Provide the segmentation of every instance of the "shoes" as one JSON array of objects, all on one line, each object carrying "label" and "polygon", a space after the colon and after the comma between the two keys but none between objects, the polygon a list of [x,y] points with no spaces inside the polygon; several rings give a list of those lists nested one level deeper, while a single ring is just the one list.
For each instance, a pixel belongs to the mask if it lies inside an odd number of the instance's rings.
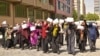
[{"label": "shoes", "polygon": [[49,53],[46,51],[42,52],[45,53]]},{"label": "shoes", "polygon": [[71,52],[67,54],[73,54]]},{"label": "shoes", "polygon": [[5,48],[7,50],[10,48]]},{"label": "shoes", "polygon": [[24,48],[21,49],[24,50]]},{"label": "shoes", "polygon": [[60,54],[60,51],[56,52],[59,54]]},{"label": "shoes", "polygon": [[96,50],[96,48],[92,48],[91,50],[90,48],[90,52],[95,52]]},{"label": "shoes", "polygon": [[75,55],[75,52],[71,52],[67,53],[70,54]]},{"label": "shoes", "polygon": [[75,52],[71,54],[73,55],[77,54],[75,53]]},{"label": "shoes", "polygon": [[90,50],[90,52],[95,52],[97,50]]},{"label": "shoes", "polygon": [[36,50],[39,51],[39,49]]}]

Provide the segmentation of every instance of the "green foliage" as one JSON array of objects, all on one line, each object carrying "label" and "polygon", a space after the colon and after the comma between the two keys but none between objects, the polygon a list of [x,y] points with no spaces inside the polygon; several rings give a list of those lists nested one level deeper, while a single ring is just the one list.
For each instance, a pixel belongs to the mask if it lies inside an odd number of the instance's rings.
[{"label": "green foliage", "polygon": [[80,18],[82,21],[85,17],[85,15],[80,15]]},{"label": "green foliage", "polygon": [[94,14],[88,13],[86,16],[86,20],[98,20],[99,18],[100,17],[96,14]]},{"label": "green foliage", "polygon": [[73,15],[72,15],[75,20],[78,20],[78,15],[75,9],[73,12]]}]

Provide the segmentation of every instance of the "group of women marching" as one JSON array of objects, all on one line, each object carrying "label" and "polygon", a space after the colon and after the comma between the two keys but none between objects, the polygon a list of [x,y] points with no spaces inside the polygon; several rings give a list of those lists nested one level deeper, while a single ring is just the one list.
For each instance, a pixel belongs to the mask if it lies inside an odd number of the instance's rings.
[{"label": "group of women marching", "polygon": [[75,20],[71,17],[69,17],[65,19],[58,19],[52,20],[51,18],[47,18],[47,20],[43,21],[31,22],[28,20],[29,21],[24,21],[20,24],[16,24],[15,26],[8,26],[6,21],[3,21],[1,26],[0,29],[1,32],[3,37],[2,40],[2,46],[7,49],[12,47],[16,48],[16,45],[19,44],[19,48],[25,49],[26,47],[32,49],[34,47],[39,51],[40,49],[43,50],[44,53],[46,53],[50,50],[48,49],[52,49],[52,52],[57,53],[59,54],[60,52],[60,48],[63,44],[64,46],[64,37],[67,44],[66,47],[69,54],[75,54],[75,42],[76,42],[78,47],[81,52],[83,52],[87,49],[84,48],[87,46],[87,40],[88,38],[90,49],[91,51],[95,51],[96,50],[96,46],[95,45],[97,37],[99,37],[99,33],[98,32],[96,23],[91,23],[87,24],[85,20],[81,20],[76,22],[73,21]]}]

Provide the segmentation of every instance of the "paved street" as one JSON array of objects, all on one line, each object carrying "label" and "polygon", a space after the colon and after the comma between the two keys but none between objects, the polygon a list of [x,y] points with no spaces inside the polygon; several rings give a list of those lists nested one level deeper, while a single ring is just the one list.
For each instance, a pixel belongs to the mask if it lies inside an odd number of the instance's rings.
[{"label": "paved street", "polygon": [[[66,45],[64,45],[64,46],[60,48],[61,52],[59,55],[51,52],[49,53],[44,54],[42,51],[36,51],[36,49],[31,50],[27,49],[26,50],[16,49],[12,49],[6,50],[0,47],[0,56],[73,56],[69,54],[68,54],[66,50]],[[78,49],[76,49],[76,53],[77,52],[75,56],[100,56],[100,39],[98,39],[97,42],[96,46],[97,48],[96,52],[90,52],[89,50],[89,46],[85,47],[87,48],[87,51],[84,53],[80,53]]]}]

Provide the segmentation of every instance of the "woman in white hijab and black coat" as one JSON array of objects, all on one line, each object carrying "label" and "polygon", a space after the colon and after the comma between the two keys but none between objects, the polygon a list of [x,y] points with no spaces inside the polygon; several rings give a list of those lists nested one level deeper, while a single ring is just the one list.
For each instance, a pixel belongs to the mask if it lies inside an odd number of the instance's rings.
[{"label": "woman in white hijab and black coat", "polygon": [[61,53],[59,51],[59,34],[60,28],[58,24],[58,19],[55,19],[53,23],[54,23],[53,29],[52,32],[52,37],[53,35],[52,40],[52,51],[55,53],[59,53],[57,54]]},{"label": "woman in white hijab and black coat", "polygon": [[81,52],[84,52],[85,50],[85,45],[84,32],[84,26],[78,25],[77,27],[79,31],[79,48]]},{"label": "woman in white hijab and black coat", "polygon": [[63,19],[59,19],[59,25],[60,29],[59,40],[60,45],[62,46],[64,43],[63,44],[64,40],[63,41],[64,37],[63,34],[64,36],[64,31],[63,26],[64,20]]},{"label": "woman in white hijab and black coat", "polygon": [[67,49],[69,54],[71,54],[75,55],[75,24],[73,23],[74,21],[74,19],[70,17],[65,20],[68,22],[68,27],[66,31],[67,44]]},{"label": "woman in white hijab and black coat", "polygon": [[53,19],[52,19],[48,17],[47,19],[48,23],[48,27],[47,32],[48,30],[47,34],[48,44],[50,45],[49,48],[53,47],[52,46],[52,36],[53,24]]},{"label": "woman in white hijab and black coat", "polygon": [[7,47],[5,45],[6,42],[5,39],[5,35],[6,29],[8,26],[7,22],[5,21],[3,21],[0,28],[0,31],[2,35],[2,38],[1,43],[3,48]]},{"label": "woman in white hijab and black coat", "polygon": [[93,26],[93,23],[90,23],[88,27],[88,36],[90,48],[91,53],[92,52],[96,51],[96,44],[95,46],[96,42],[97,37],[98,38],[97,28],[94,24]]}]

